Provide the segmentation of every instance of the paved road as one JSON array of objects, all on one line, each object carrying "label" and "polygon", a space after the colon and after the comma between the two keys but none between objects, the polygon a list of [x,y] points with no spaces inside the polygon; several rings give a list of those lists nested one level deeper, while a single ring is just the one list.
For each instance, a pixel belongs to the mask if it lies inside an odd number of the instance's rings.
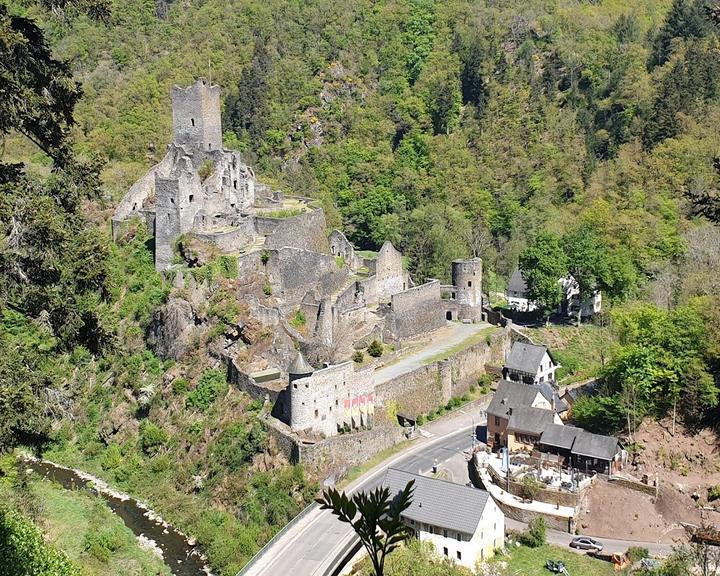
[{"label": "paved road", "polygon": [[451,322],[444,328],[442,333],[438,333],[431,343],[414,353],[402,358],[386,367],[380,368],[374,372],[374,381],[376,385],[387,381],[400,375],[413,370],[422,366],[431,358],[441,353],[449,350],[481,331],[492,326],[486,323],[467,324]]},{"label": "paved road", "polygon": [[[668,556],[672,551],[672,545],[668,544],[653,543],[593,537],[603,544],[604,548],[603,552],[610,553],[625,553],[630,546],[637,546],[647,548],[652,556]],[[547,539],[549,543],[568,548],[582,554],[587,552],[570,548],[568,546],[575,535],[554,530],[547,530]],[[524,523],[506,518],[506,529],[518,530],[519,531],[523,530],[528,526]]]},{"label": "paved road", "polygon": [[[329,562],[337,556],[338,551],[355,537],[349,525],[340,522],[327,511],[315,510],[297,524],[280,540],[248,571],[246,576],[271,576],[285,574],[296,576],[318,576],[323,574]],[[435,422],[430,427],[432,437],[418,439],[410,450],[377,467],[349,487],[347,491],[368,490],[379,485],[387,468],[391,466],[416,473],[429,471],[435,461],[440,463],[471,447],[472,421],[479,421],[479,407],[472,411],[465,409],[458,411],[449,421]]]}]

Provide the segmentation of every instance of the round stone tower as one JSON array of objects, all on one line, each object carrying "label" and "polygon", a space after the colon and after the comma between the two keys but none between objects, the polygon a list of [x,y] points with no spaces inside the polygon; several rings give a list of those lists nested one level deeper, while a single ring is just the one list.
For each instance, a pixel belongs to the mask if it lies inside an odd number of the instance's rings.
[{"label": "round stone tower", "polygon": [[289,401],[288,420],[290,427],[294,430],[301,430],[307,428],[311,423],[309,419],[310,403],[312,395],[312,391],[307,388],[307,385],[298,385],[295,381],[311,376],[314,370],[305,359],[302,353],[298,352],[297,357],[288,370],[289,385],[288,390]]},{"label": "round stone tower", "polygon": [[482,304],[482,261],[479,257],[468,260],[456,260],[452,262],[452,281],[456,291],[456,298],[459,308],[459,319],[467,319],[476,320],[481,318]]}]

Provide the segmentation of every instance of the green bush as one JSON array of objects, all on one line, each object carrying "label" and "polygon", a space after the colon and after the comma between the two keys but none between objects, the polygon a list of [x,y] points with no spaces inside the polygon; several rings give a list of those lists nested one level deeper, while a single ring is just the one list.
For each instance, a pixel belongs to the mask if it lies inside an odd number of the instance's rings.
[{"label": "green bush", "polygon": [[101,562],[106,563],[108,562],[112,553],[122,549],[125,543],[125,539],[119,526],[111,529],[104,528],[96,529],[89,529],[84,538],[83,543],[83,547],[86,552]]},{"label": "green bush", "polygon": [[526,530],[519,535],[519,541],[524,545],[533,548],[537,548],[546,544],[546,525],[545,520],[541,517],[536,517],[530,521]]},{"label": "green bush", "polygon": [[181,395],[187,392],[189,388],[189,381],[185,378],[175,378],[172,383],[172,389],[175,394]]},{"label": "green bush", "polygon": [[535,500],[538,495],[542,489],[542,485],[535,477],[530,475],[526,475],[522,481],[522,485],[521,494],[524,499],[529,500]]},{"label": "green bush", "polygon": [[272,294],[272,286],[268,283],[266,282],[263,286],[263,293],[267,296],[271,296]]},{"label": "green bush", "polygon": [[358,350],[353,354],[352,359],[355,363],[360,364],[364,361],[364,354],[362,351]]},{"label": "green bush", "polygon": [[156,452],[158,448],[162,446],[167,442],[168,438],[167,432],[149,420],[144,420],[141,424],[139,429],[140,435],[140,444],[143,451],[147,454],[152,454]]},{"label": "green bush", "polygon": [[53,548],[46,542],[42,532],[36,525],[16,511],[0,505],[0,572],[5,576],[25,576],[30,575],[55,576],[80,576],[81,572],[67,557],[64,553]]},{"label": "green bush", "polygon": [[223,371],[215,369],[209,369],[204,371],[195,389],[190,392],[186,400],[186,405],[204,412],[213,404],[215,400],[226,392],[228,387],[225,374]]},{"label": "green bush", "polygon": [[198,174],[202,181],[205,181],[212,173],[214,169],[214,164],[212,160],[206,159],[201,165],[198,169]]},{"label": "green bush", "polygon": [[720,485],[716,485],[708,489],[708,501],[712,501],[717,500],[720,496]]},{"label": "green bush", "polygon": [[635,546],[633,546],[628,548],[626,554],[629,560],[633,563],[637,562],[641,560],[650,556],[648,548]]},{"label": "green bush", "polygon": [[373,340],[373,341],[367,348],[367,353],[372,357],[376,358],[382,356],[383,352],[383,347],[382,343],[377,340]]}]

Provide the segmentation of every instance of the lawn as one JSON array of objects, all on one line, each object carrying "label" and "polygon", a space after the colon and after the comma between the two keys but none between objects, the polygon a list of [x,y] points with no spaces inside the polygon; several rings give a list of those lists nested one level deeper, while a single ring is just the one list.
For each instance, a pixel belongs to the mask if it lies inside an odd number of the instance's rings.
[{"label": "lawn", "polygon": [[525,546],[511,547],[508,556],[498,555],[494,558],[494,562],[507,562],[506,576],[551,576],[551,572],[545,568],[545,560],[563,560],[570,576],[610,576],[616,574],[614,567],[611,563],[591,558],[586,555],[577,553],[560,547],[546,545],[538,548],[530,548]]},{"label": "lawn", "polygon": [[558,380],[564,385],[584,380],[597,375],[602,367],[603,358],[608,359],[612,342],[609,330],[589,323],[583,325],[579,328],[572,326],[554,326],[538,328],[528,328],[523,330],[537,343],[547,345],[558,361],[562,365],[558,373]]}]

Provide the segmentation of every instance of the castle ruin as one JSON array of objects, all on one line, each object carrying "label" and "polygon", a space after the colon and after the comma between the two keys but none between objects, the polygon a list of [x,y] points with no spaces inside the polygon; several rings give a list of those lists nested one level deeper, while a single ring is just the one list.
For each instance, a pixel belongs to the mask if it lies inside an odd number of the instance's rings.
[{"label": "castle ruin", "polygon": [[[404,265],[402,254],[387,240],[374,257],[363,257],[340,230],[327,231],[323,208],[308,198],[286,196],[257,181],[252,168],[244,163],[241,153],[222,147],[220,89],[201,78],[192,86],[172,89],[173,138],[164,157],[131,187],[117,207],[112,220],[114,240],[122,238],[133,220],[143,219],[155,240],[155,267],[177,286],[183,286],[187,268],[202,264],[183,259],[182,246],[193,242],[209,247],[208,255],[227,254],[237,259],[238,280],[261,283],[261,289],[248,294],[243,301],[257,320],[286,339],[274,343],[267,364],[279,373],[288,374],[287,384],[278,396],[274,412],[296,432],[305,431],[330,436],[344,429],[371,427],[377,397],[371,371],[358,369],[349,360],[353,351],[375,340],[399,344],[447,325],[447,321],[476,322],[483,320],[482,261],[478,258],[452,262],[452,286],[431,278],[416,286]],[[223,351],[229,364],[240,374],[245,369],[233,362],[241,341]],[[291,341],[323,368],[314,371],[302,356],[295,358],[295,349],[286,345]],[[295,329],[288,320],[300,312],[305,322],[302,331]],[[242,378],[251,380],[249,368]]]}]

